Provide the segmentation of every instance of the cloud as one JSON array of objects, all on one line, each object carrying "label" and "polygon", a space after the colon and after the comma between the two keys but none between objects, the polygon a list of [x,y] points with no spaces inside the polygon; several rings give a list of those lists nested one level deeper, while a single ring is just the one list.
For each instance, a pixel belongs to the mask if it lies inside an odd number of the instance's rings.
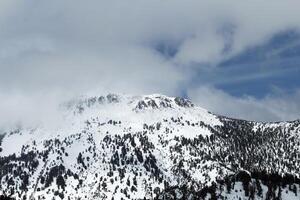
[{"label": "cloud", "polygon": [[186,39],[181,46],[179,51],[176,57],[176,62],[178,62],[185,65],[190,65],[194,63],[206,64],[215,63],[219,62],[225,47],[225,41],[222,37],[222,36],[217,34],[216,32],[210,31],[205,32],[201,31],[202,33],[193,37],[189,38]]},{"label": "cloud", "polygon": [[[278,32],[292,29],[299,30],[300,24],[300,2],[292,0],[267,2],[257,1],[245,1],[231,0],[227,1],[211,0],[164,1],[158,0],[146,1],[142,0],[114,0],[110,1],[96,0],[84,1],[64,0],[41,1],[35,0],[21,1],[13,0],[1,0],[0,8],[0,94],[5,102],[15,101],[16,93],[29,101],[36,102],[40,94],[60,94],[76,95],[88,92],[99,93],[113,92],[132,93],[164,93],[168,95],[176,95],[185,90],[189,87],[189,83],[198,66],[205,67],[217,67],[218,63],[239,54],[248,48],[265,42]],[[18,114],[16,110],[18,104],[12,105],[8,104],[5,108],[5,113],[10,113],[12,120]],[[156,48],[161,44],[166,45],[167,52],[161,51]],[[0,121],[4,121],[5,115],[0,115]],[[38,110],[38,105],[29,107]]]},{"label": "cloud", "polygon": [[1,112],[0,113],[0,131],[7,129],[14,128],[15,126],[26,127],[34,127],[42,124],[52,128],[59,126],[63,116],[61,110],[59,106],[62,102],[69,100],[73,96],[69,96],[66,94],[50,92],[46,93],[39,93],[24,94],[20,91],[16,92],[5,93],[7,94],[0,93],[0,97],[1,101],[0,108]]},{"label": "cloud", "polygon": [[221,90],[208,86],[202,86],[202,87],[191,89],[188,92],[189,97],[197,104],[217,114],[223,115],[235,118],[240,118],[248,120],[269,121],[284,121],[291,120],[300,119],[300,107],[299,103],[300,99],[300,89],[292,94],[288,94],[283,91],[279,90],[265,96],[264,98],[260,99],[250,96],[236,97],[228,94]]}]

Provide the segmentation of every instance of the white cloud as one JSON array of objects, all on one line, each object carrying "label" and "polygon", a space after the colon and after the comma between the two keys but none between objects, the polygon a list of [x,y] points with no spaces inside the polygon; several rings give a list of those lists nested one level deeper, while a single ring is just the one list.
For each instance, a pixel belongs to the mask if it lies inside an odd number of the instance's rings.
[{"label": "white cloud", "polygon": [[225,43],[224,38],[220,35],[213,31],[206,31],[208,32],[201,31],[201,33],[193,37],[186,39],[181,46],[177,55],[175,59],[179,64],[190,65],[194,63],[208,64],[212,63],[216,63],[220,61],[225,45]]},{"label": "white cloud", "polygon": [[5,93],[0,93],[0,97],[1,101],[0,108],[1,112],[0,113],[0,132],[2,128],[3,129],[11,128],[17,125],[20,126],[34,126],[42,124],[53,127],[59,125],[62,120],[62,115],[60,109],[58,105],[72,97],[65,93],[56,93],[52,92],[31,93],[24,94],[19,91],[15,91],[4,94]]},{"label": "white cloud", "polygon": [[235,118],[240,118],[248,120],[271,121],[284,121],[291,120],[300,119],[300,107],[299,103],[300,99],[300,89],[293,94],[287,94],[282,91],[272,93],[261,99],[259,99],[249,96],[239,97],[235,97],[224,92],[224,91],[208,86],[204,86],[198,88],[189,90],[188,93],[189,97],[197,104],[217,114],[223,115]]},{"label": "white cloud", "polygon": [[[96,0],[85,1],[69,0],[62,1],[58,0],[45,1],[29,0],[25,1],[9,0],[0,0],[0,93],[7,102],[16,97],[10,91],[19,91],[23,96],[44,93],[62,93],[66,91],[73,95],[90,91],[107,92],[107,91],[127,93],[164,93],[168,95],[178,94],[189,80],[194,68],[190,67],[190,63],[206,63],[215,65],[219,62],[241,52],[250,46],[264,42],[278,32],[293,28],[300,29],[300,2],[293,0],[263,2],[258,0],[250,1],[230,0],[226,1],[214,0],[174,0],[170,1],[152,0],[114,0],[110,1]],[[174,41],[178,52],[172,59],[167,59],[161,54],[154,50],[153,44],[165,41]],[[13,106],[7,105],[5,112],[14,115],[17,104]],[[5,116],[0,114],[0,121],[4,121]],[[224,53],[229,44],[230,48]]]}]

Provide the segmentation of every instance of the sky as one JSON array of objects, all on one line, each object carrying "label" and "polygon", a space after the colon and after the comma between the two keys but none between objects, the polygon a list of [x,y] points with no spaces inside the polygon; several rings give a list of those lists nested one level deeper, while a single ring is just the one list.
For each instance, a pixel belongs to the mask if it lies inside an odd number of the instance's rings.
[{"label": "sky", "polygon": [[275,0],[271,1],[247,0],[116,0],[105,1],[101,0],[82,1],[78,0],[0,0],[0,126],[21,122],[25,123],[43,119],[49,120],[55,118],[57,105],[62,102],[81,94],[98,95],[109,93],[134,94],[146,94],[159,93],[171,96],[183,96],[189,98],[196,104],[218,114],[236,118],[260,121],[269,121],[294,120],[300,117],[300,0]]}]

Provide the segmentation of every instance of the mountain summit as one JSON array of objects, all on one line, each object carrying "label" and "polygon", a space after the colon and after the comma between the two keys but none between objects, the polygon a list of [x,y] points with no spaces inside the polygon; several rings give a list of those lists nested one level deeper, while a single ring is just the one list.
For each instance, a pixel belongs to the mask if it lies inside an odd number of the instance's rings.
[{"label": "mountain summit", "polygon": [[0,195],[16,199],[125,199],[260,199],[300,199],[300,121],[268,123],[256,122],[234,119],[215,115],[183,98],[158,95],[133,96],[109,94],[104,96],[78,98],[63,104],[63,112],[64,120],[60,128],[50,129],[43,125],[29,129],[21,128],[0,133]]}]

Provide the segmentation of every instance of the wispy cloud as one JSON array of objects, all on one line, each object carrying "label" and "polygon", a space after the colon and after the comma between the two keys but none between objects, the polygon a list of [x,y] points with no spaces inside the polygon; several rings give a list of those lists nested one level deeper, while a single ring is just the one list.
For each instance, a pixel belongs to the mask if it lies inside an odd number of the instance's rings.
[{"label": "wispy cloud", "polygon": [[208,109],[209,110],[218,114],[227,116],[235,118],[240,118],[249,120],[270,121],[283,121],[299,119],[300,107],[299,103],[300,99],[300,90],[298,90],[292,94],[286,93],[282,91],[273,92],[260,99],[250,96],[236,97],[228,94],[221,90],[211,87],[202,86],[198,88],[189,90],[188,94],[195,103]]}]

